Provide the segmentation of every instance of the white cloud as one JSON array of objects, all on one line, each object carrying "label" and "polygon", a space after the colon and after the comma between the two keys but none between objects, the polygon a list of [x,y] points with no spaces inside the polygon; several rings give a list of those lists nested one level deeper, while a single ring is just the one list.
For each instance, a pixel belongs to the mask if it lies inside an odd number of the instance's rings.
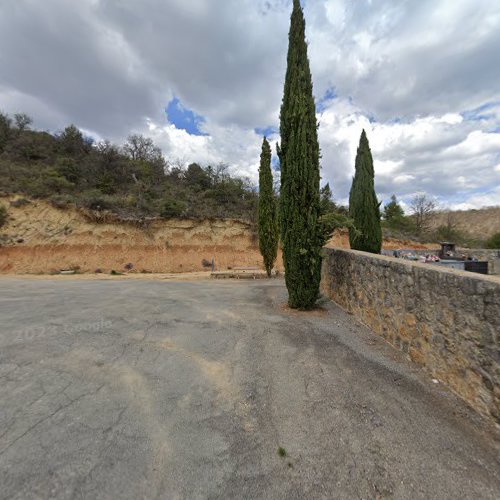
[{"label": "white cloud", "polygon": [[[256,180],[261,141],[253,129],[278,125],[285,68],[291,0],[153,0],[112,2],[92,0],[78,2],[18,0],[0,3],[0,44],[3,48],[0,75],[0,110],[29,112],[39,128],[59,130],[71,122],[99,136],[122,142],[130,132],[140,132],[153,136],[169,159],[205,163],[227,162],[238,172]],[[344,202],[348,196],[360,132],[365,127],[374,154],[378,196],[386,201],[395,192],[404,202],[420,190],[438,197],[443,204],[492,204],[500,186],[500,65],[494,63],[500,51],[500,4],[487,0],[422,0],[416,2],[329,0],[304,1],[312,72],[317,101],[333,88],[338,98],[323,103],[319,129],[324,180],[330,181],[337,199]],[[167,122],[164,107],[175,94],[186,107],[207,119],[202,129],[208,136],[193,136]]]},{"label": "white cloud", "polygon": [[488,192],[475,194],[467,198],[464,202],[458,203],[452,203],[448,205],[450,209],[457,210],[462,210],[477,209],[482,207],[495,206],[500,205],[500,186],[499,186]]},{"label": "white cloud", "polygon": [[258,168],[262,139],[254,131],[239,128],[235,126],[229,127],[223,127],[211,126],[211,135],[192,135],[183,130],[178,129],[172,124],[161,126],[150,122],[147,133],[163,150],[168,152],[169,159],[174,163],[180,163],[185,166],[192,162],[197,162],[207,165],[216,165],[220,163],[227,163],[234,173],[251,178],[254,183],[258,182]]},{"label": "white cloud", "polygon": [[380,199],[388,200],[392,194],[408,199],[420,190],[445,200],[461,193],[465,197],[467,190],[488,189],[500,183],[500,177],[495,168],[500,150],[500,134],[479,130],[470,130],[479,125],[464,120],[459,114],[449,114],[419,118],[405,122],[370,122],[360,109],[349,102],[335,99],[320,116],[320,137],[323,148],[323,176],[333,182],[333,190],[342,200],[346,200],[354,170],[354,160],[361,130],[366,130],[371,146],[376,174],[376,186]]}]

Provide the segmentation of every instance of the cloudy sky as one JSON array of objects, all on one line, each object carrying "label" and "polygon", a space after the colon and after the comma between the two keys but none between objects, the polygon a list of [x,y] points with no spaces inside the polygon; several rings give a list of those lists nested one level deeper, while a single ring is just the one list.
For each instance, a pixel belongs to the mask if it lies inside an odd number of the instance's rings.
[{"label": "cloudy sky", "polygon": [[[256,178],[263,132],[276,142],[284,76],[291,0],[0,0],[0,110],[11,113],[23,110],[34,118],[36,128],[58,131],[71,122],[95,137],[121,142],[132,132],[152,136],[171,162],[229,163],[236,172]],[[336,200],[346,200],[353,173],[356,148],[362,128],[367,131],[375,161],[378,198],[386,200],[394,193],[406,202],[418,191],[437,197],[442,206],[470,209],[500,203],[500,1],[484,0],[303,0],[318,116],[324,182],[330,181]]]}]

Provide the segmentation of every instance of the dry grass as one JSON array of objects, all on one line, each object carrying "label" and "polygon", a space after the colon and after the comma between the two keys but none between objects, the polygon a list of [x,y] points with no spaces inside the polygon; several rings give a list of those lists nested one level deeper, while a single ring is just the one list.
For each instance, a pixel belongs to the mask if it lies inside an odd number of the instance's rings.
[{"label": "dry grass", "polygon": [[475,239],[481,240],[485,240],[489,238],[494,234],[500,232],[500,206],[476,210],[461,211],[449,212],[444,211],[435,214],[431,222],[432,229],[436,229],[441,226],[446,226],[449,220],[455,227],[459,231]]}]

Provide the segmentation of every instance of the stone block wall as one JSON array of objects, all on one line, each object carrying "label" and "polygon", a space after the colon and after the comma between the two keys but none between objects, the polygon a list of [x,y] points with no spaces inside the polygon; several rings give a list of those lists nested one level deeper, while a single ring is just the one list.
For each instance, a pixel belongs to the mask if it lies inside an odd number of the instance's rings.
[{"label": "stone block wall", "polygon": [[326,255],[323,263],[322,278],[322,292],[352,314],[394,346],[408,354],[413,361],[423,366],[436,378],[449,387],[478,411],[500,424],[500,280],[496,277],[486,276],[349,250],[325,249]]}]

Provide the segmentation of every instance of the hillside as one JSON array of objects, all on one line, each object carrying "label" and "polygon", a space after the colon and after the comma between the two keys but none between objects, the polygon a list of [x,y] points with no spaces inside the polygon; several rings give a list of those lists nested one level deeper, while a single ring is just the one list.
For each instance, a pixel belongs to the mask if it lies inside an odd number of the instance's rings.
[{"label": "hillside", "polygon": [[92,210],[108,210],[122,217],[135,218],[151,217],[238,218],[253,220],[256,214],[258,195],[250,180],[234,174],[226,164],[202,166],[193,162],[189,166],[172,164],[165,159],[161,151],[150,138],[138,135],[130,135],[125,144],[118,145],[105,141],[97,142],[86,136],[74,126],[67,127],[62,133],[54,135],[45,132],[16,128],[9,117],[0,112],[0,189],[3,194],[22,194],[26,197],[49,200],[61,207],[71,205]]},{"label": "hillside", "polygon": [[446,226],[449,224],[456,230],[471,238],[479,240],[485,240],[489,238],[494,234],[500,232],[500,206],[487,208],[463,211],[449,211],[437,212],[432,218],[430,222],[431,229],[436,229],[442,226]]},{"label": "hillside", "polygon": [[[98,269],[108,273],[112,270],[124,272],[127,264],[133,264],[133,272],[178,273],[204,270],[214,256],[217,269],[236,267],[260,266],[262,261],[258,248],[254,224],[236,219],[157,219],[141,222],[129,223],[121,221],[113,214],[73,208],[58,208],[44,200],[31,200],[25,204],[17,202],[21,198],[14,196],[0,196],[0,203],[8,208],[8,222],[0,231],[0,273],[19,273],[42,274],[56,273],[63,269],[76,269],[84,273],[93,273]],[[416,245],[409,241],[389,240],[384,242],[384,248],[427,248],[423,245]],[[338,232],[328,245],[348,248],[347,232]],[[278,255],[278,268],[282,269],[281,255]]]}]

